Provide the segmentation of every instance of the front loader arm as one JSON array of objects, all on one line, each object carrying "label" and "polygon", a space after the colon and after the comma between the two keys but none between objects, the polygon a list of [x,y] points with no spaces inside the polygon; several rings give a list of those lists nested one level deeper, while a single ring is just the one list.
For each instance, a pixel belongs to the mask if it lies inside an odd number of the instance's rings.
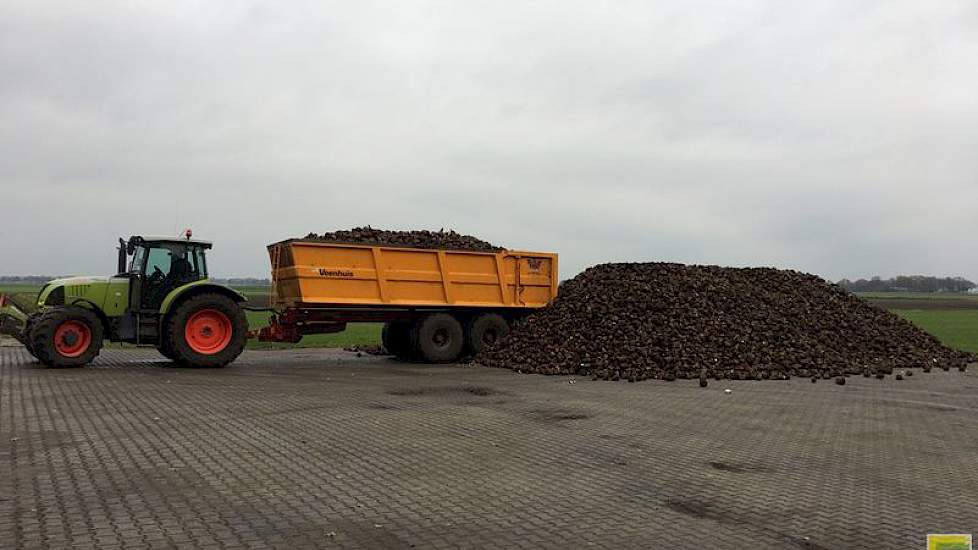
[{"label": "front loader arm", "polygon": [[25,331],[29,314],[25,312],[7,295],[0,294],[0,334],[6,334],[12,336],[23,344],[26,338]]}]

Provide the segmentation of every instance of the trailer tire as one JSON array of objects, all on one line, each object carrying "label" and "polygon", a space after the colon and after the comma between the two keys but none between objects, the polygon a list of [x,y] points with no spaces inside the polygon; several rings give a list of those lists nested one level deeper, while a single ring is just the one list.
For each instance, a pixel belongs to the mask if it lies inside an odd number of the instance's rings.
[{"label": "trailer tire", "polygon": [[29,344],[28,351],[46,366],[56,368],[81,367],[91,362],[99,353],[103,344],[104,328],[100,319],[90,310],[76,306],[50,308],[42,313],[32,324],[28,338]]},{"label": "trailer tire", "polygon": [[486,347],[494,344],[507,335],[510,329],[508,322],[500,315],[493,313],[487,313],[476,316],[469,324],[466,336],[467,352],[472,355],[476,355]]},{"label": "trailer tire", "polygon": [[160,351],[166,350],[173,353],[173,359],[182,366],[195,367],[223,367],[235,360],[242,352],[246,342],[248,325],[245,313],[235,301],[221,294],[205,293],[192,296],[179,303],[166,320],[163,333],[165,342],[160,345]]},{"label": "trailer tire", "polygon": [[414,347],[411,340],[411,323],[402,321],[394,321],[385,323],[382,330],[382,343],[387,352],[400,359],[411,359],[414,353]]},{"label": "trailer tire", "polygon": [[453,316],[443,313],[436,313],[424,317],[417,322],[413,331],[414,339],[418,354],[422,360],[433,363],[444,363],[456,361],[459,357],[464,347],[464,333],[461,323]]}]

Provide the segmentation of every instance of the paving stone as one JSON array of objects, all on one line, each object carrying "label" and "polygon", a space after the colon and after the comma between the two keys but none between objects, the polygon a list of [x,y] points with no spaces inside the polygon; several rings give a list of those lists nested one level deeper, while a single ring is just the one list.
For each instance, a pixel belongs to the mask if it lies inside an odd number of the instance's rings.
[{"label": "paving stone", "polygon": [[900,382],[852,377],[845,386],[798,381],[731,381],[701,389],[695,381],[620,383],[580,381],[571,386],[560,379],[471,366],[428,366],[335,351],[248,352],[226,369],[178,369],[151,350],[105,350],[95,364],[83,369],[45,369],[14,347],[0,350],[0,546],[16,548],[104,547],[199,548],[208,545],[247,548],[534,548],[921,548],[927,532],[978,532],[978,470],[978,376],[976,370],[926,373]]}]

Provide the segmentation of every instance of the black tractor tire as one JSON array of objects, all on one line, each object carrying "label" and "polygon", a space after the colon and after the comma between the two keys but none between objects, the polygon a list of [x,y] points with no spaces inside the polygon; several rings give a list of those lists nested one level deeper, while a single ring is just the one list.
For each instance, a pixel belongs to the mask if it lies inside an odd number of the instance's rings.
[{"label": "black tractor tire", "polygon": [[158,347],[157,348],[158,350],[163,356],[171,361],[175,362],[177,361],[176,356],[171,346],[170,341],[165,332],[160,338]]},{"label": "black tractor tire", "polygon": [[15,318],[6,314],[0,313],[0,334],[7,334],[13,336],[18,342],[24,346],[26,350],[32,357],[36,359],[29,336],[33,321],[39,314],[30,314],[23,324],[23,328],[19,331],[15,328],[22,323]]},{"label": "black tractor tire", "polygon": [[91,362],[99,353],[102,347],[104,335],[104,328],[101,321],[95,313],[88,309],[75,306],[65,306],[48,309],[33,320],[28,337],[29,342],[28,351],[45,365],[54,368],[81,367]]},{"label": "black tractor tire", "polygon": [[460,322],[451,315],[443,313],[434,313],[426,316],[416,321],[412,332],[418,355],[421,360],[432,363],[446,363],[456,361],[462,353],[464,346],[464,331]]},{"label": "black tractor tire", "polygon": [[408,360],[414,357],[415,353],[415,348],[411,339],[411,323],[404,321],[394,321],[385,323],[382,330],[382,342],[385,349],[391,354],[400,359]]},{"label": "black tractor tire", "polygon": [[41,314],[36,312],[28,316],[23,333],[21,338],[18,338],[25,347],[28,353],[37,360],[37,356],[34,350],[31,342],[30,335],[35,322],[40,316]]},{"label": "black tractor tire", "polygon": [[479,315],[472,319],[468,326],[466,337],[466,349],[468,354],[475,355],[482,351],[486,347],[494,344],[509,334],[510,328],[509,324],[503,316],[492,313],[487,313]]},{"label": "black tractor tire", "polygon": [[[161,352],[174,354],[172,359],[182,366],[191,367],[223,367],[235,360],[243,351],[247,338],[248,325],[246,315],[237,302],[223,295],[214,293],[206,293],[192,296],[179,303],[170,313],[164,322],[163,333],[163,340],[159,347]],[[199,339],[188,342],[188,322],[200,328],[196,330],[191,326],[190,333]]]}]

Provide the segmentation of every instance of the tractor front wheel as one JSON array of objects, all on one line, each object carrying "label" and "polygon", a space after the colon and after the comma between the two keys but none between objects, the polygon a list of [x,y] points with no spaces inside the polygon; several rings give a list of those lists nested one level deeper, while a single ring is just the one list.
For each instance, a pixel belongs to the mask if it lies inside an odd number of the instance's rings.
[{"label": "tractor front wheel", "polygon": [[164,340],[159,348],[162,353],[184,366],[209,367],[222,367],[234,361],[242,352],[246,343],[248,323],[245,314],[236,302],[220,294],[208,293],[193,296],[180,303],[173,311],[167,320],[163,336]]},{"label": "tractor front wheel", "polygon": [[103,327],[99,318],[91,311],[82,307],[69,306],[50,309],[44,312],[32,323],[28,337],[30,344],[27,349],[44,364],[50,367],[78,367],[89,363],[99,354],[103,341]]},{"label": "tractor front wheel", "polygon": [[[15,327],[21,322],[10,316],[0,313],[0,334],[7,334],[13,336],[19,343],[23,345],[32,358],[37,359],[30,337],[31,332],[34,320],[40,316],[41,312],[36,312],[29,315],[23,323],[24,327],[18,331]],[[13,329],[4,330],[4,323],[9,323],[13,325]]]},{"label": "tractor front wheel", "polygon": [[37,355],[34,351],[30,336],[35,320],[42,314],[35,312],[29,316],[26,322],[24,330],[19,339],[30,355],[36,359]]}]

